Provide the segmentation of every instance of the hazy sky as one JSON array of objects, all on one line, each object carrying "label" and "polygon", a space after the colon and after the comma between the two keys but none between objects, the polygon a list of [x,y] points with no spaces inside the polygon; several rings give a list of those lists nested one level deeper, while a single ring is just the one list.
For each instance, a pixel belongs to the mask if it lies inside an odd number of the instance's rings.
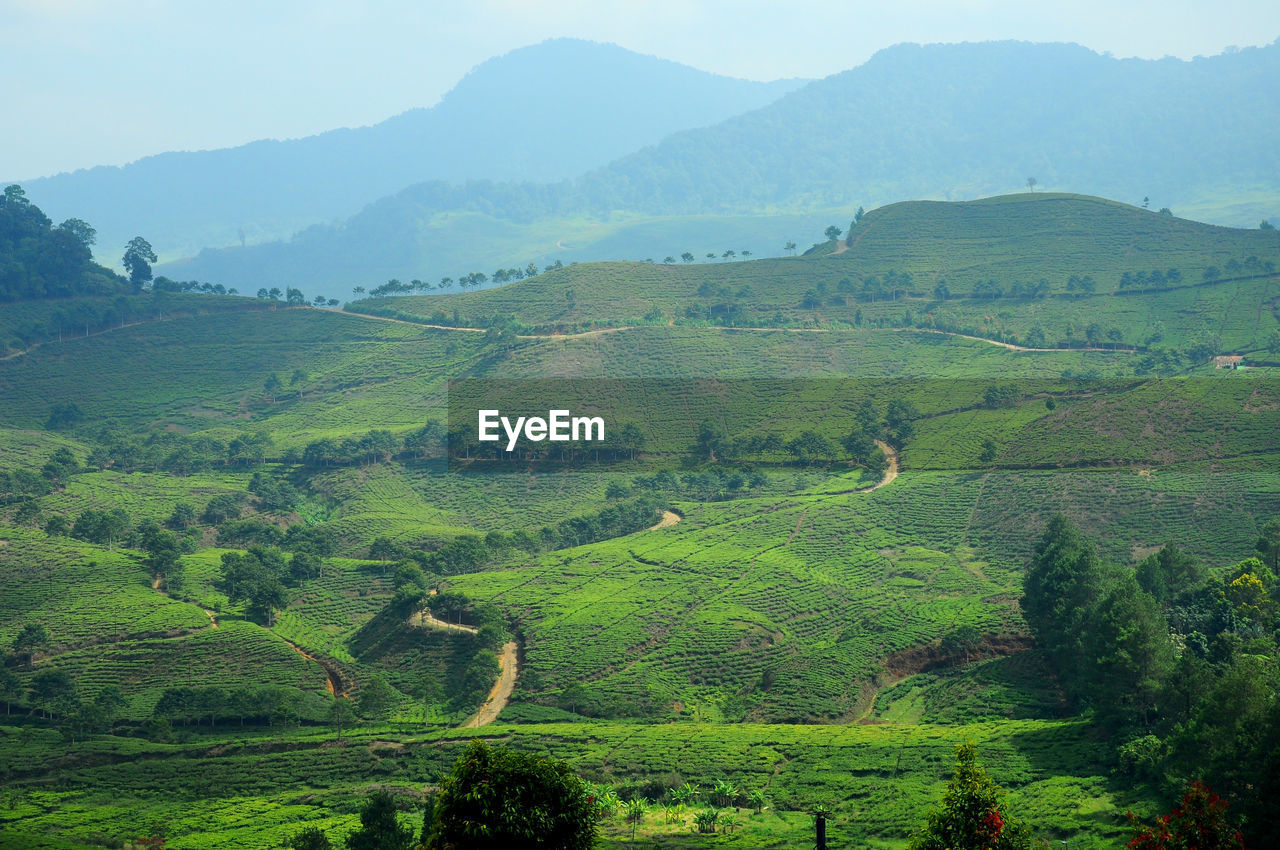
[{"label": "hazy sky", "polygon": [[903,41],[944,42],[1007,39],[1074,42],[1121,57],[1213,55],[1226,47],[1268,44],[1280,36],[1280,3],[1251,0],[1078,0],[1050,3],[1025,0],[927,0],[892,3],[855,0],[454,0],[33,0],[0,0],[0,79],[5,80],[0,111],[0,178],[22,179],[98,164],[118,164],[165,150],[217,148],[255,139],[297,137],[337,127],[369,124],[414,107],[432,105],[474,65],[515,48],[562,35],[606,42],[722,74],[757,79],[825,76],[860,64],[878,49]]}]

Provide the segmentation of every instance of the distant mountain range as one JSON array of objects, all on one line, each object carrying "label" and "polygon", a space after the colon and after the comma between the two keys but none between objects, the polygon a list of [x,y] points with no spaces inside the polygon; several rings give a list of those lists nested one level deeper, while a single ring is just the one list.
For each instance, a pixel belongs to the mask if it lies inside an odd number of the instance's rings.
[{"label": "distant mountain range", "polygon": [[110,262],[132,236],[144,235],[164,258],[193,254],[202,248],[286,237],[309,225],[351,215],[371,201],[426,180],[553,181],[575,176],[684,129],[708,125],[767,104],[807,81],[791,80],[764,83],[728,78],[613,46],[562,38],[518,50],[480,64],[434,107],[412,110],[370,127],[336,130],[307,138],[284,141],[264,140],[231,149],[159,154],[122,167],[100,167],[23,182],[29,196],[56,219],[73,215],[91,222],[99,232],[99,253]]},{"label": "distant mountain range", "polygon": [[[858,68],[809,84],[766,107],[728,118],[714,126],[680,132],[576,178],[555,183],[478,181],[421,183],[377,202],[342,224],[314,227],[285,242],[235,250],[209,251],[166,272],[172,275],[214,280],[244,288],[260,281],[337,288],[395,278],[427,278],[554,256],[568,261],[677,253],[691,246],[674,222],[682,222],[713,248],[757,248],[760,213],[771,215],[771,250],[776,254],[815,210],[837,212],[909,198],[966,199],[1022,188],[1033,177],[1040,188],[1095,194],[1227,224],[1250,225],[1280,212],[1280,149],[1273,142],[1280,115],[1280,43],[1196,60],[1117,60],[1074,45],[1003,42],[953,45],[902,45],[882,51]],[[560,237],[584,219],[599,223],[567,244]]]}]

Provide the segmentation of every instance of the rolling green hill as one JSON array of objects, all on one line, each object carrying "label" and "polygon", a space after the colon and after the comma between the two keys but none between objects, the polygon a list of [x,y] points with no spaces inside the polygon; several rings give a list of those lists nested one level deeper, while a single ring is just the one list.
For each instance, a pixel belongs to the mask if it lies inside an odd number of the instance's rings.
[{"label": "rolling green hill", "polygon": [[[347,309],[428,322],[484,327],[511,320],[533,331],[571,331],[595,327],[676,323],[755,327],[912,327],[953,331],[1039,347],[1122,343],[1129,347],[1156,344],[1183,348],[1206,336],[1221,350],[1259,350],[1277,326],[1276,300],[1279,295],[1280,238],[1275,231],[1223,229],[1084,196],[1036,194],[1006,196],[965,203],[913,202],[891,205],[866,215],[841,242],[816,247],[806,257],[737,262],[657,264],[585,264],[554,270],[509,286],[452,296],[415,296],[359,301]],[[1093,323],[1105,330],[1093,342],[1086,334]],[[1104,335],[1113,328],[1121,332],[1117,340]]]},{"label": "rolling green hill", "polygon": [[[1280,390],[1274,369],[1212,370],[1200,345],[1260,357],[1277,326],[1276,234],[1210,227],[1098,199],[1036,193],[969,203],[899,204],[869,213],[847,238],[793,258],[702,264],[580,263],[486,292],[364,301],[340,312],[215,295],[139,295],[133,320],[15,350],[0,365],[0,643],[9,656],[0,738],[0,847],[118,843],[164,820],[172,848],[275,847],[305,821],[345,835],[370,785],[397,787],[408,809],[476,734],[570,760],[582,775],[625,796],[661,798],[684,781],[767,790],[770,808],[714,840],[729,846],[794,846],[808,839],[812,806],[830,804],[841,841],[899,848],[940,793],[952,745],[970,738],[1041,839],[1109,847],[1124,836],[1123,810],[1155,811],[1168,791],[1118,755],[1129,743],[1072,705],[1047,656],[1034,648],[1019,602],[1038,536],[1055,512],[1071,517],[1119,577],[1172,541],[1219,578],[1250,555],[1280,506]],[[494,467],[442,459],[427,422],[450,422],[448,403],[475,399],[463,378],[569,381],[566,397],[627,411],[647,438],[637,457],[615,463]],[[640,827],[657,846],[689,847],[692,812],[651,811]],[[1270,650],[1262,626],[1247,645],[1232,632],[1203,651],[1221,670]],[[463,729],[495,687],[495,723]],[[831,446],[811,458],[788,447],[808,432]],[[856,436],[884,443],[884,470],[856,448]],[[27,656],[13,643],[32,626],[46,631]],[[1011,287],[1044,278],[1049,291],[1012,298]],[[627,833],[618,813],[603,827],[609,847]],[[703,424],[723,430],[710,453],[698,449]],[[26,305],[3,328],[48,320]],[[1133,275],[1157,269],[1165,283],[1133,286]],[[1035,323],[1046,344],[1019,348]],[[988,280],[1010,293],[981,297]]]}]

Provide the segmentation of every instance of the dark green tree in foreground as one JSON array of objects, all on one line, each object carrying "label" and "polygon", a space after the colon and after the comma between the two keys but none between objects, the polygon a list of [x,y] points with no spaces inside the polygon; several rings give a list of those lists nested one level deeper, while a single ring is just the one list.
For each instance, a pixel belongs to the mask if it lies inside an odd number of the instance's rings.
[{"label": "dark green tree in foreground", "polygon": [[140,236],[132,239],[127,245],[122,259],[122,263],[129,275],[130,281],[137,290],[141,290],[144,284],[152,279],[152,270],[151,263],[157,262],[158,258],[148,241]]},{"label": "dark green tree in foreground", "polygon": [[956,746],[957,763],[954,775],[945,790],[941,808],[931,813],[925,826],[911,836],[909,846],[913,850],[1009,850],[1032,847],[1030,828],[1009,816],[1001,802],[1002,792],[977,762],[976,747],[971,743]]},{"label": "dark green tree in foreground", "polygon": [[399,822],[394,799],[383,789],[372,795],[360,813],[361,827],[347,837],[345,847],[349,850],[412,850],[415,844],[412,828]]},{"label": "dark green tree in foreground", "polygon": [[427,843],[428,850],[445,850],[452,847],[479,850],[486,848],[556,848],[560,850],[584,850],[594,843],[599,810],[589,790],[566,763],[476,742],[471,743],[443,782],[435,806],[432,831]]},{"label": "dark green tree in foreground", "polygon": [[325,833],[317,827],[312,826],[305,829],[288,840],[285,845],[290,850],[332,850],[332,845]]}]

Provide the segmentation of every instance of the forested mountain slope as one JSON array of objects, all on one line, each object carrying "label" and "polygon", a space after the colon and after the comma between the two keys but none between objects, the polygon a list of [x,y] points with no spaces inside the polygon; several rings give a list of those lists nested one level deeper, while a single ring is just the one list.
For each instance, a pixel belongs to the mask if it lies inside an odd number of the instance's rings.
[{"label": "forested mountain slope", "polygon": [[[423,180],[463,181],[484,178],[508,181],[546,181],[564,179],[655,142],[671,132],[709,124],[767,104],[804,81],[753,82],[719,76],[610,45],[561,38],[517,50],[480,64],[435,106],[411,110],[370,127],[340,129],[303,139],[258,141],[231,149],[159,154],[122,167],[101,167],[25,182],[27,189],[54,215],[78,214],[96,223],[109,246],[143,233],[167,259],[204,248],[283,237],[308,225],[355,213],[363,204]],[[387,82],[412,87],[412,81]]]},{"label": "forested mountain slope", "polygon": [[285,242],[204,254],[170,274],[213,279],[241,287],[263,273],[290,283],[310,279],[331,286],[397,278],[436,278],[513,262],[658,257],[684,249],[656,222],[683,215],[684,232],[707,231],[696,251],[750,248],[756,253],[780,251],[782,239],[812,240],[796,219],[775,222],[774,232],[786,234],[769,245],[753,235],[751,216],[869,207],[908,198],[963,200],[1026,186],[1029,177],[1044,189],[1102,195],[1235,226],[1256,226],[1261,218],[1280,215],[1280,154],[1270,142],[1280,109],[1275,79],[1280,69],[1280,44],[1190,61],[1117,60],[1074,45],[1005,43],[903,46],[883,50],[862,66],[809,84],[765,108],[730,118],[712,127],[683,131],[575,179],[556,183],[422,183],[383,199],[341,224],[314,227]]}]

